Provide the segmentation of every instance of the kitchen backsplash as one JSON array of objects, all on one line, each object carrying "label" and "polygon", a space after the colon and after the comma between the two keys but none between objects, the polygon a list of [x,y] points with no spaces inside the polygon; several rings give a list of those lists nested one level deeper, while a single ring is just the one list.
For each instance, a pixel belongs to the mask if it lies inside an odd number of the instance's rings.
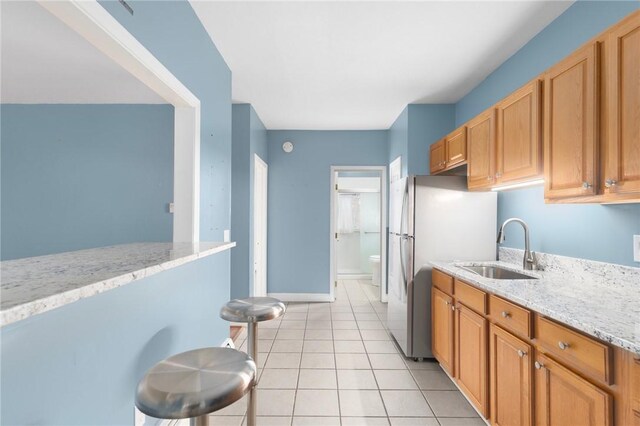
[{"label": "kitchen backsplash", "polygon": [[[541,270],[549,272],[564,274],[574,281],[586,281],[590,282],[597,281],[612,285],[635,286],[640,290],[640,268],[632,267],[621,265],[590,260],[536,252],[536,257]],[[521,267],[524,254],[524,250],[505,247],[499,247],[499,260],[505,262],[515,264]]]}]

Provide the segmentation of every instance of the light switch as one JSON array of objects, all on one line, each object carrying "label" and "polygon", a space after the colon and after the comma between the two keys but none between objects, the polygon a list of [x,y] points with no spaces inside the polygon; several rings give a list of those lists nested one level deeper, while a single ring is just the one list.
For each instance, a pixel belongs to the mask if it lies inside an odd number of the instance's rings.
[{"label": "light switch", "polygon": [[230,234],[230,230],[224,230],[223,235],[223,241],[226,242],[230,242],[231,240]]},{"label": "light switch", "polygon": [[634,257],[634,261],[636,262],[640,262],[640,235],[634,235],[633,238]]}]

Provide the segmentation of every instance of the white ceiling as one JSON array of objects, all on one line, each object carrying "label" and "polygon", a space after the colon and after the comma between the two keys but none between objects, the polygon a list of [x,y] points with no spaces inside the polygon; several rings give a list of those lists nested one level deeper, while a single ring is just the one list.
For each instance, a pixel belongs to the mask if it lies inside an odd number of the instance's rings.
[{"label": "white ceiling", "polygon": [[314,2],[298,1],[265,2],[191,0],[193,8],[233,72],[233,101],[251,103],[269,129],[387,129],[408,103],[452,103],[459,100],[542,29],[571,5],[572,1],[445,2],[353,1]]},{"label": "white ceiling", "polygon": [[1,0],[0,4],[1,10],[1,85],[0,98],[3,103],[44,103],[48,104],[121,103],[161,104],[167,103],[137,79],[99,51],[83,38],[43,8],[33,1],[9,1]]}]

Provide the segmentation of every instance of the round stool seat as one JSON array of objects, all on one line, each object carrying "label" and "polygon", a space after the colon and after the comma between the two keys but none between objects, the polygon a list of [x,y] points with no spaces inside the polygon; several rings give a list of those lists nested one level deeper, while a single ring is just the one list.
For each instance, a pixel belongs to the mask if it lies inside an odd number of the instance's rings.
[{"label": "round stool seat", "polygon": [[145,414],[153,417],[167,419],[176,419],[197,417],[211,413],[223,408],[242,398],[254,385],[256,374],[256,366],[253,360],[245,353],[229,348],[214,347],[198,349],[180,353],[158,363],[148,371],[138,385],[136,395],[136,407]]},{"label": "round stool seat", "polygon": [[251,297],[244,299],[235,299],[228,302],[221,308],[220,315],[222,319],[233,322],[246,322],[248,323],[266,321],[279,317],[285,312],[285,306],[280,300],[269,297]]}]

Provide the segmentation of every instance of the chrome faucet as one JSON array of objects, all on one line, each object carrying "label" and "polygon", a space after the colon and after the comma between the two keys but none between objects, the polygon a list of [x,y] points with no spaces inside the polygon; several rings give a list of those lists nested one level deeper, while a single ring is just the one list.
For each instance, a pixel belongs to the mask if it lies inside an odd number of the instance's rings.
[{"label": "chrome faucet", "polygon": [[499,244],[505,241],[504,229],[509,223],[514,222],[521,224],[524,230],[525,236],[525,248],[523,262],[523,270],[534,270],[538,269],[537,258],[536,260],[535,252],[530,252],[529,229],[526,223],[522,219],[516,218],[510,218],[505,221],[501,226],[498,232],[497,243]]}]

